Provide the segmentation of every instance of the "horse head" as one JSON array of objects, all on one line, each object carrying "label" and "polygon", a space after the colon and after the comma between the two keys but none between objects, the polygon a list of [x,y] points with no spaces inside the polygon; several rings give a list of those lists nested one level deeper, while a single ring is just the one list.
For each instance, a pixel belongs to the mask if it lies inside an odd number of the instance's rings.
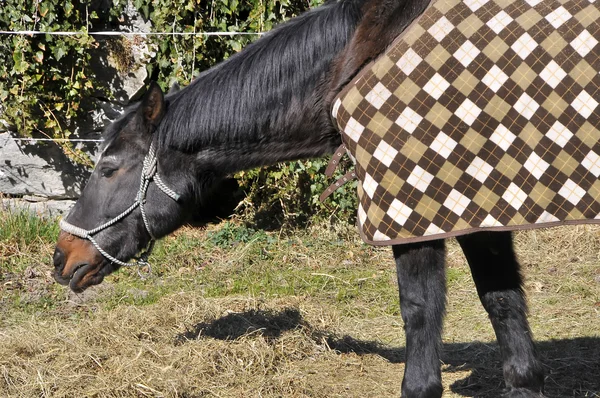
[{"label": "horse head", "polygon": [[162,150],[158,161],[156,131],[166,112],[167,104],[160,88],[156,83],[152,83],[140,104],[126,112],[123,116],[108,127],[104,133],[105,138],[98,161],[92,174],[80,197],[68,215],[61,222],[61,230],[53,257],[55,279],[75,291],[82,291],[88,287],[101,283],[105,276],[115,271],[145,248],[148,252],[155,240],[173,231],[184,223],[192,190],[186,187],[181,157],[173,156],[168,150]]},{"label": "horse head", "polygon": [[139,105],[126,111],[124,115],[106,129],[101,154],[90,179],[72,210],[61,222],[61,231],[54,255],[55,279],[77,291],[102,282],[105,276],[125,265],[140,252],[143,263],[155,240],[168,234],[185,223],[203,221],[216,212],[226,210],[235,200],[236,184],[226,177],[236,172],[292,160],[319,157],[332,152],[340,145],[341,137],[331,120],[328,102],[332,63],[349,41],[363,14],[364,0],[351,0],[346,2],[329,2],[281,25],[226,60],[203,72],[182,91],[164,96],[158,85],[152,84]]}]

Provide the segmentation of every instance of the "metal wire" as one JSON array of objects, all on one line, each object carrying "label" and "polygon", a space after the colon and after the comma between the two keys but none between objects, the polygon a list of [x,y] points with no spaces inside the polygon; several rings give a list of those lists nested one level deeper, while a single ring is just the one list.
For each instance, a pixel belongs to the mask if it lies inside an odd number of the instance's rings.
[{"label": "metal wire", "polygon": [[9,31],[1,30],[0,34],[9,35],[27,35],[31,36],[36,35],[74,36],[83,35],[110,36],[229,36],[244,35],[259,36],[264,34],[266,32],[240,32],[236,31],[232,32],[226,32],[222,31],[218,32],[126,32],[104,31],[87,32],[83,31],[37,31],[33,30],[15,31]]}]

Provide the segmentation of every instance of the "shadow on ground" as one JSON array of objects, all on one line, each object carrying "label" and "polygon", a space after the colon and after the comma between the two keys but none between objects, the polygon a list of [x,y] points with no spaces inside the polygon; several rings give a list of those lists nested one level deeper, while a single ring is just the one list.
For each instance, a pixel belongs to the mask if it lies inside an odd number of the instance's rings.
[{"label": "shadow on ground", "polygon": [[[190,330],[176,336],[176,344],[185,344],[186,341],[207,338],[229,341],[253,334],[262,336],[269,341],[275,341],[283,332],[300,328],[304,329],[317,344],[326,344],[332,350],[339,353],[353,353],[359,355],[378,355],[393,363],[404,363],[405,353],[404,347],[391,347],[375,341],[359,340],[347,335],[341,337],[330,332],[315,329],[304,320],[297,309],[288,308],[281,311],[251,310],[240,313],[232,313],[210,322],[199,323]],[[537,342],[537,347],[542,361],[546,369],[546,396],[551,397],[600,397],[600,337],[581,337],[570,339],[562,339]],[[442,361],[444,365],[443,373],[471,371],[469,376],[453,383],[450,387],[451,391],[462,396],[493,398],[500,397],[503,386],[503,381],[499,349],[496,343],[470,342],[462,343],[444,344]]]}]

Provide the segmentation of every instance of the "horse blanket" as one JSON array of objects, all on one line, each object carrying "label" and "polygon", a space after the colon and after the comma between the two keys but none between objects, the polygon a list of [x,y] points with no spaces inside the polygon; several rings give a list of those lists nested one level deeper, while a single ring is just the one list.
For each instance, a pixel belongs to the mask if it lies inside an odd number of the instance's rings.
[{"label": "horse blanket", "polygon": [[600,222],[600,5],[592,0],[435,0],[427,10],[403,32],[386,52],[360,72],[335,100],[332,113],[342,135],[344,145],[355,161],[359,195],[358,222],[362,238],[369,244],[386,245],[449,237],[484,229],[507,230],[573,223]]}]

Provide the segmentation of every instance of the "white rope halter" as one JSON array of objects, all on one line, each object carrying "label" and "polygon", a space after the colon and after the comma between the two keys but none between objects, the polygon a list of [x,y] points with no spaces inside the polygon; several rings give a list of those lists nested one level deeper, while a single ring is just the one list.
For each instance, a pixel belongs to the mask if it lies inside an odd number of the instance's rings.
[{"label": "white rope halter", "polygon": [[[148,259],[157,238],[152,234],[144,207],[147,192],[150,182],[154,181],[158,188],[168,196],[175,201],[179,201],[180,195],[168,187],[162,180],[157,172],[157,159],[152,142],[148,153],[143,162],[143,167],[140,180],[140,187],[134,203],[123,212],[107,222],[91,230],[86,230],[71,224],[63,219],[60,222],[60,228],[64,231],[80,238],[89,240],[102,255],[113,263],[123,266],[149,266]],[[135,210],[139,206],[145,227],[151,238],[146,250],[136,259],[137,263],[127,263],[114,257],[101,248],[97,242],[92,236],[118,222]]]}]

